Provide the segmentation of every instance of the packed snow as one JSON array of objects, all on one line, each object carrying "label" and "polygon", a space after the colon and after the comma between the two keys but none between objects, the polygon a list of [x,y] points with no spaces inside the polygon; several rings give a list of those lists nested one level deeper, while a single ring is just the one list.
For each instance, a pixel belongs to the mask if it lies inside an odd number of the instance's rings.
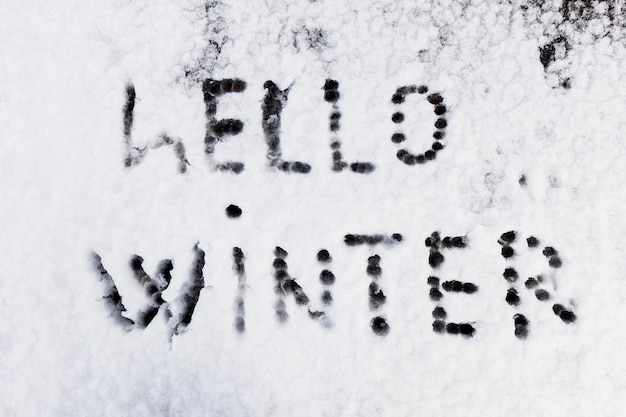
[{"label": "packed snow", "polygon": [[625,64],[624,11],[617,1],[353,1],[116,0],[105,2],[4,0],[0,5],[0,127],[0,209],[3,288],[0,292],[0,415],[5,416],[613,416],[620,415],[626,359],[620,352],[626,340],[623,275],[626,265],[619,240],[626,231]]}]

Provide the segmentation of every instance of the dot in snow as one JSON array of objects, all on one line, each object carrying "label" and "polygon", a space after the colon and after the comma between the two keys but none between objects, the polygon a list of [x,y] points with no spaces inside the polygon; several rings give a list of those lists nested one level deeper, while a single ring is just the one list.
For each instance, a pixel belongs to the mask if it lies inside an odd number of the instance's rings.
[{"label": "dot in snow", "polygon": [[550,299],[550,295],[547,290],[542,289],[538,289],[535,291],[535,295],[538,300],[542,301],[546,301]]},{"label": "dot in snow", "polygon": [[323,249],[318,252],[317,257],[318,261],[321,262],[325,263],[333,261],[332,260],[332,258],[329,253],[328,250],[324,249]]},{"label": "dot in snow", "polygon": [[559,315],[559,316],[563,322],[568,324],[572,323],[576,320],[576,316],[573,312],[568,310],[563,310]]},{"label": "dot in snow", "polygon": [[467,294],[472,294],[478,291],[478,286],[472,283],[468,282],[464,283],[463,284],[463,292]]},{"label": "dot in snow", "polygon": [[401,242],[403,240],[403,236],[402,235],[398,233],[395,233],[391,235],[391,237],[392,239],[398,242]]},{"label": "dot in snow", "polygon": [[289,275],[285,269],[275,268],[274,276],[277,281],[281,281],[285,280],[289,278]]},{"label": "dot in snow", "polygon": [[424,93],[428,92],[428,87],[424,85],[422,85],[417,88],[417,92],[420,94],[426,94]]},{"label": "dot in snow", "polygon": [[435,320],[432,325],[433,329],[434,332],[439,333],[443,333],[445,330],[445,322],[441,320]]},{"label": "dot in snow", "polygon": [[431,104],[436,105],[440,104],[443,100],[443,97],[439,94],[432,94],[428,96],[427,99]]},{"label": "dot in snow", "polygon": [[442,288],[446,291],[451,292],[461,292],[463,289],[463,283],[460,283],[462,282],[455,280],[451,280],[453,281],[446,281],[442,284]]},{"label": "dot in snow", "polygon": [[389,333],[390,329],[390,327],[386,321],[383,317],[378,316],[374,318],[373,318],[370,323],[371,328],[374,333],[380,336],[385,336]]},{"label": "dot in snow", "polygon": [[340,97],[340,93],[336,90],[327,90],[324,95],[324,98],[327,102],[334,103],[338,101]]},{"label": "dot in snow", "polygon": [[454,323],[448,323],[446,326],[446,330],[448,334],[459,334],[460,331],[459,326],[458,324]]},{"label": "dot in snow", "polygon": [[460,248],[464,248],[466,245],[465,240],[464,238],[460,236],[456,236],[451,239],[451,243],[453,247]]},{"label": "dot in snow", "polygon": [[442,149],[443,149],[443,145],[439,142],[434,142],[432,146],[432,148],[434,151],[438,151]]},{"label": "dot in snow", "polygon": [[210,80],[212,81],[208,84],[207,89],[209,93],[215,96],[217,95],[221,95],[222,92],[219,81],[215,80]]},{"label": "dot in snow", "polygon": [[508,231],[510,232],[503,233],[500,238],[500,240],[504,242],[509,244],[514,242],[516,238],[516,232],[514,231]]},{"label": "dot in snow", "polygon": [[394,143],[400,143],[406,140],[406,138],[404,134],[400,133],[394,133],[391,137],[391,141]]},{"label": "dot in snow", "polygon": [[433,318],[438,319],[445,319],[447,315],[447,314],[444,308],[442,307],[437,307],[433,310],[432,314]]},{"label": "dot in snow", "polygon": [[549,258],[549,265],[553,268],[558,268],[562,266],[562,262],[560,258],[557,256],[553,256]]},{"label": "dot in snow", "polygon": [[240,333],[243,333],[245,330],[245,321],[244,317],[240,316],[238,316],[236,317],[235,326],[236,330]]},{"label": "dot in snow", "polygon": [[323,89],[328,91],[331,90],[337,90],[339,85],[337,81],[336,80],[328,79],[325,82]]},{"label": "dot in snow", "polygon": [[433,138],[437,140],[442,140],[445,135],[443,131],[435,131],[433,134]]},{"label": "dot in snow", "polygon": [[526,326],[529,324],[527,319],[524,315],[520,314],[515,314],[514,317],[514,321],[515,325],[521,325]]},{"label": "dot in snow", "polygon": [[376,277],[380,276],[382,272],[382,270],[380,266],[373,264],[371,264],[367,266],[366,270],[367,274],[371,276]]},{"label": "dot in snow", "polygon": [[548,246],[544,248],[543,252],[542,252],[544,256],[548,257],[557,255],[557,252],[555,248]]},{"label": "dot in snow", "polygon": [[351,164],[350,163],[350,168],[354,173],[368,174],[374,170],[375,166],[372,164],[368,162],[355,162]]},{"label": "dot in snow", "polygon": [[405,99],[404,95],[397,93],[392,96],[392,100],[391,100],[393,104],[400,104],[404,102],[405,100]]},{"label": "dot in snow", "polygon": [[332,293],[329,291],[327,290],[322,293],[321,299],[324,304],[328,305],[332,303],[333,299]]},{"label": "dot in snow", "polygon": [[290,171],[305,174],[310,173],[311,169],[310,165],[297,161],[292,163],[289,167]]},{"label": "dot in snow", "polygon": [[437,115],[441,115],[445,113],[446,112],[446,108],[445,105],[436,105],[434,111],[435,114]]},{"label": "dot in snow", "polygon": [[331,285],[335,282],[335,277],[333,273],[329,270],[323,270],[320,274],[320,281],[325,285]]},{"label": "dot in snow", "polygon": [[428,285],[435,287],[438,287],[440,282],[439,278],[434,276],[429,276],[427,280]]},{"label": "dot in snow", "polygon": [[415,165],[416,161],[416,160],[415,156],[409,153],[410,154],[405,155],[402,159],[403,162],[408,165]]},{"label": "dot in snow", "polygon": [[402,123],[404,120],[404,114],[401,112],[397,112],[392,115],[392,121],[395,123]]},{"label": "dot in snow", "polygon": [[517,306],[520,302],[521,301],[519,296],[516,290],[512,288],[510,288],[507,292],[505,299],[507,303],[513,306]]},{"label": "dot in snow", "polygon": [[532,236],[531,236],[527,238],[527,243],[529,248],[533,248],[538,246],[539,245],[539,241],[536,237]]},{"label": "dot in snow", "polygon": [[504,245],[501,251],[502,256],[505,258],[509,258],[513,256],[514,255],[514,251],[512,247],[508,245]]},{"label": "dot in snow", "polygon": [[519,178],[518,183],[519,181],[520,186],[522,186],[522,187],[526,186],[527,182],[525,175],[521,175]]},{"label": "dot in snow", "polygon": [[368,258],[368,265],[377,265],[380,263],[381,257],[378,255],[374,255],[369,257]]},{"label": "dot in snow", "polygon": [[518,279],[518,275],[517,271],[513,268],[511,267],[507,267],[509,268],[506,268],[503,274],[503,277],[509,282],[514,282]]},{"label": "dot in snow", "polygon": [[225,209],[227,217],[232,218],[237,218],[241,216],[242,212],[241,208],[235,205],[231,204]]},{"label": "dot in snow", "polygon": [[515,326],[515,333],[514,331],[515,336],[519,338],[520,339],[525,339],[528,335],[528,328],[525,326]]},{"label": "dot in snow", "polygon": [[515,314],[514,317],[515,331],[514,333],[517,338],[524,339],[528,336],[528,327],[529,323],[525,316],[521,314]]},{"label": "dot in snow", "polygon": [[459,330],[461,334],[465,336],[472,337],[474,333],[475,329],[474,328],[471,324],[467,323],[463,323],[459,325]]},{"label": "dot in snow", "polygon": [[288,252],[282,248],[278,246],[275,249],[274,253],[277,258],[285,258],[288,254]]},{"label": "dot in snow", "polygon": [[285,260],[281,258],[275,258],[273,262],[273,267],[278,270],[286,270],[287,266],[287,264]]},{"label": "dot in snow", "polygon": [[538,284],[537,280],[535,278],[531,277],[525,281],[525,285],[527,289],[531,289],[537,286]]},{"label": "dot in snow", "polygon": [[234,80],[230,79],[224,79],[220,81],[222,91],[227,92],[231,92],[233,89],[234,84]]},{"label": "dot in snow", "polygon": [[438,289],[434,287],[430,289],[429,294],[431,300],[435,301],[439,301],[443,296],[443,295],[439,289],[438,291]]},{"label": "dot in snow", "polygon": [[446,119],[442,118],[438,118],[435,123],[435,127],[438,129],[442,129],[446,127],[447,126],[447,122]]},{"label": "dot in snow", "polygon": [[434,268],[436,268],[440,266],[443,262],[444,260],[444,256],[438,251],[432,250],[430,251],[429,260],[429,265]]},{"label": "dot in snow", "polygon": [[425,152],[424,156],[426,160],[431,160],[435,159],[436,155],[436,152],[432,150],[429,150]]},{"label": "dot in snow", "polygon": [[241,92],[245,90],[246,88],[246,82],[242,80],[236,79],[235,81],[234,79],[233,90],[235,92]]}]

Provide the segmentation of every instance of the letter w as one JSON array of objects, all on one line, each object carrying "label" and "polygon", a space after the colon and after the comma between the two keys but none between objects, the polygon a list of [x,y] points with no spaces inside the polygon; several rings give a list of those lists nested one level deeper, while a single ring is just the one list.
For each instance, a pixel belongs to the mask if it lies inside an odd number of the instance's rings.
[{"label": "letter w", "polygon": [[145,293],[149,298],[148,304],[138,312],[137,317],[133,320],[124,314],[127,310],[113,278],[104,267],[101,256],[93,251],[92,255],[95,269],[100,273],[100,280],[105,283],[104,298],[112,318],[128,330],[141,329],[146,328],[161,310],[163,310],[170,332],[170,337],[182,333],[190,323],[202,289],[204,285],[203,268],[205,264],[205,253],[196,244],[193,249],[195,254],[190,278],[181,289],[181,293],[174,303],[176,307],[177,314],[173,313],[169,303],[163,297],[163,293],[169,286],[171,279],[171,272],[174,267],[172,261],[168,259],[162,260],[158,265],[156,274],[152,277],[147,274],[143,267],[143,258],[137,255],[132,256],[129,265],[135,278],[142,286]]}]

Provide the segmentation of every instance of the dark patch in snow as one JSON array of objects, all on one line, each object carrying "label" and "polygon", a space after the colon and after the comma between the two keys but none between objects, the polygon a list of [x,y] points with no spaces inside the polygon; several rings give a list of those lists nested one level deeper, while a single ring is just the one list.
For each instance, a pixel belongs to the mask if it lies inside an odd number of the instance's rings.
[{"label": "dark patch in snow", "polygon": [[524,339],[528,336],[529,331],[528,326],[529,328],[529,321],[524,315],[520,314],[515,314],[513,318],[514,318],[514,325],[515,327],[514,334],[517,338]]},{"label": "dark patch in snow", "polygon": [[385,319],[386,318],[380,317],[382,316],[377,316],[371,320],[370,325],[371,328],[374,333],[379,336],[385,336],[389,333],[390,329],[390,327]]},{"label": "dark patch in snow", "polygon": [[510,231],[502,234],[498,243],[502,244],[500,245],[506,244],[510,244],[516,241],[516,232],[514,231]]},{"label": "dark patch in snow", "polygon": [[433,318],[438,319],[444,320],[447,316],[447,314],[444,308],[439,306],[437,307],[435,307],[432,313]]},{"label": "dark patch in snow", "polygon": [[521,300],[516,289],[512,288],[507,289],[507,294],[505,298],[506,301],[509,305],[516,306],[521,302]]},{"label": "dark patch in snow", "polygon": [[317,260],[322,263],[327,263],[332,262],[332,257],[331,257],[329,252],[325,249],[321,249],[318,253],[317,256]]},{"label": "dark patch in snow", "polygon": [[199,83],[213,75],[218,64],[218,60],[222,52],[223,47],[229,39],[227,32],[228,26],[226,20],[222,17],[225,6],[220,0],[209,0],[199,7],[197,13],[205,22],[203,33],[205,43],[199,57],[192,63],[185,65],[183,73],[185,80],[192,83]]},{"label": "dark patch in snow", "polygon": [[326,269],[322,271],[321,272],[319,277],[322,284],[327,285],[331,285],[333,284],[335,280],[335,275],[331,272],[333,271],[327,270]]},{"label": "dark patch in snow", "polygon": [[527,244],[529,248],[533,248],[538,246],[539,245],[539,241],[536,237],[532,236],[531,236],[527,238]]},{"label": "dark patch in snow", "polygon": [[302,45],[309,50],[311,50],[318,54],[329,48],[332,46],[328,38],[329,38],[328,32],[321,28],[317,27],[312,27],[302,26],[292,31],[293,35],[293,46],[299,51]]},{"label": "dark patch in snow", "polygon": [[519,276],[518,273],[515,268],[511,267],[508,267],[504,270],[503,274],[503,278],[504,277],[506,281],[512,283],[517,281]]},{"label": "dark patch in snow", "polygon": [[512,257],[515,255],[515,251],[514,250],[511,246],[507,245],[504,245],[501,250],[501,253],[502,257],[507,258],[507,259]]},{"label": "dark patch in snow", "polygon": [[550,2],[538,0],[531,0],[526,4],[521,5],[522,10],[528,11],[529,24],[540,24],[543,28],[544,34],[548,35],[548,40],[543,42],[538,48],[538,61],[543,67],[546,79],[552,88],[571,89],[572,83],[570,53],[578,44],[582,35],[591,36],[595,43],[604,38],[608,38],[612,41],[624,42],[624,33],[623,29],[626,25],[626,5],[616,0],[563,0],[559,2]]},{"label": "dark patch in snow", "polygon": [[237,218],[241,216],[242,214],[242,210],[239,206],[231,204],[225,210],[227,217],[232,218]]},{"label": "dark patch in snow", "polygon": [[386,301],[386,297],[382,290],[376,282],[371,282],[369,286],[369,291],[368,289],[369,297],[369,304],[370,310],[374,311],[380,308]]},{"label": "dark patch in snow", "polygon": [[537,279],[533,278],[534,277],[529,277],[525,282],[525,287],[528,289],[532,289],[536,287],[537,287],[538,283]]}]

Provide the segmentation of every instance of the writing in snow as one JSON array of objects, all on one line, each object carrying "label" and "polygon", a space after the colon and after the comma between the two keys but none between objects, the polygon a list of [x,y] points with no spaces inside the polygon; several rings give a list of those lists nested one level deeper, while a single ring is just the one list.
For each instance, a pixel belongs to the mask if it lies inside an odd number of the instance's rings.
[{"label": "writing in snow", "polygon": [[[437,153],[444,149],[445,131],[448,124],[446,117],[448,110],[440,93],[430,93],[427,86],[408,85],[397,88],[390,101],[399,109],[391,115],[391,119],[398,127],[397,131],[391,135],[391,141],[397,149],[396,154],[398,160],[407,165],[418,165],[435,160]],[[204,154],[212,171],[221,171],[239,174],[245,169],[245,163],[241,161],[218,161],[215,155],[217,145],[243,132],[244,124],[240,119],[217,119],[216,115],[219,102],[228,94],[241,93],[246,90],[246,82],[239,79],[206,79],[202,86],[205,108],[206,125],[204,141]],[[291,86],[281,89],[272,81],[265,81],[264,86],[266,93],[261,103],[262,119],[262,128],[267,149],[267,157],[270,167],[284,172],[307,174],[311,172],[312,166],[305,162],[284,159],[281,145],[281,114],[287,103]],[[137,146],[132,136],[136,93],[133,83],[126,85],[126,99],[123,109],[123,130],[125,150],[124,165],[129,167],[139,164],[146,156],[150,150],[170,146],[178,163],[178,172],[185,173],[189,164],[183,139],[165,132],[143,146]],[[414,153],[402,144],[408,139],[401,128],[405,118],[404,112],[399,111],[407,96],[413,94],[421,95],[432,105],[435,117],[433,137],[433,142],[430,148]],[[339,172],[346,170],[361,174],[371,173],[376,168],[374,162],[364,161],[348,162],[344,157],[340,136],[341,122],[341,112],[338,104],[341,97],[338,80],[326,79],[322,89],[325,101],[331,106],[328,122],[330,134],[330,155],[332,171]]]},{"label": "writing in snow", "polygon": [[[131,257],[129,265],[135,280],[141,285],[146,296],[146,305],[132,318],[128,317],[123,299],[112,276],[108,272],[100,255],[93,251],[93,262],[100,279],[104,284],[104,300],[111,318],[128,330],[145,329],[159,313],[165,318],[170,337],[183,333],[191,322],[202,291],[205,286],[205,253],[197,243],[193,248],[194,256],[190,277],[183,285],[177,298],[172,301],[165,300],[165,293],[171,281],[174,264],[171,259],[161,260],[154,275],[150,275],[143,269],[143,258],[137,254]],[[522,298],[523,294],[532,294],[539,302],[552,304],[552,311],[564,324],[573,324],[577,319],[571,303],[559,303],[555,292],[544,277],[539,275],[522,280],[516,268],[516,253],[522,250],[539,253],[544,256],[551,271],[556,272],[562,265],[561,257],[555,247],[541,245],[539,239],[533,236],[526,238],[523,245],[516,231],[509,231],[501,235],[497,242],[500,246],[500,256],[504,258],[505,266],[502,276],[509,286],[503,300],[517,311],[513,316],[513,334],[520,339],[528,337],[531,322],[523,313]],[[286,301],[291,297],[313,321],[321,323],[326,328],[332,328],[331,307],[334,301],[333,286],[337,278],[332,271],[333,256],[325,249],[320,249],[316,256],[321,268],[319,278],[322,288],[318,302],[313,302],[305,290],[289,271],[286,250],[278,246],[274,250],[273,271],[275,299],[273,303],[276,319],[280,322],[287,322],[289,318]],[[460,322],[448,321],[444,293],[461,293],[470,296],[480,290],[475,283],[440,277],[437,270],[454,251],[468,248],[467,236],[442,236],[434,231],[424,242],[429,249],[428,265],[432,272],[424,280],[429,289],[429,298],[434,303],[432,329],[435,333],[457,335],[470,338],[477,332],[472,321]],[[374,335],[385,337],[392,329],[385,312],[387,298],[381,280],[382,272],[381,255],[375,254],[367,258],[365,273],[370,281],[363,293],[369,297],[369,325]],[[237,291],[234,302],[234,329],[241,334],[246,331],[246,310],[245,305],[247,284],[244,251],[235,246],[232,250],[233,271],[236,278]],[[368,246],[373,250],[378,245],[394,246],[402,243],[404,239],[400,233],[390,235],[367,235],[347,234],[343,240],[347,247]]]}]

